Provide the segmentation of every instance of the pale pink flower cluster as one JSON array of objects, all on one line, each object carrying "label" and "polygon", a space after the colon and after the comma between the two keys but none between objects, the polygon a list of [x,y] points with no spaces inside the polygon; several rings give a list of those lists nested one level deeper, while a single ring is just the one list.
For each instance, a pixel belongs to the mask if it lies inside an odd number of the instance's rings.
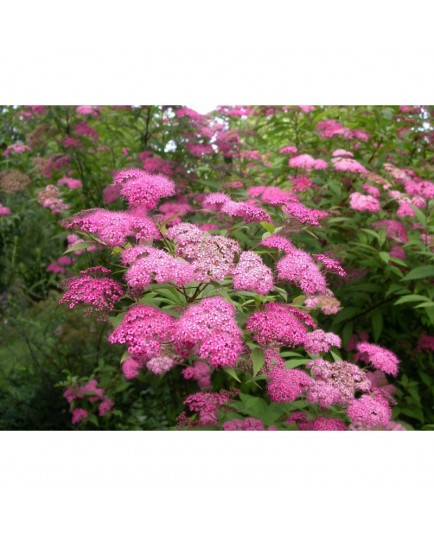
[{"label": "pale pink flower cluster", "polygon": [[262,346],[278,347],[283,346],[292,347],[301,345],[305,342],[307,331],[306,326],[316,327],[314,320],[307,313],[303,313],[292,306],[275,303],[266,303],[263,311],[258,311],[252,314],[248,319],[246,326],[247,329],[252,332],[253,339]]},{"label": "pale pink flower cluster", "polygon": [[406,259],[406,255],[405,250],[401,247],[397,245],[394,245],[389,252],[390,256],[399,259],[404,260]]},{"label": "pale pink flower cluster", "polygon": [[340,337],[333,333],[329,332],[324,332],[321,328],[313,331],[306,334],[304,342],[304,347],[306,351],[310,353],[317,354],[321,352],[328,352],[331,346],[341,347],[341,341]]},{"label": "pale pink flower cluster", "polygon": [[81,271],[79,276],[75,276],[68,279],[64,282],[66,290],[59,303],[68,305],[70,309],[80,305],[88,306],[87,315],[94,311],[99,312],[108,312],[113,310],[114,306],[123,296],[123,289],[118,283],[109,277],[105,277],[112,272],[102,266],[97,266]]},{"label": "pale pink flower cluster", "polygon": [[199,355],[202,360],[210,363],[213,367],[226,366],[234,366],[243,351],[242,333],[236,322],[234,306],[219,296],[206,298],[196,305],[190,305],[184,314],[177,322],[174,334],[174,345],[181,355],[193,352]]},{"label": "pale pink flower cluster", "polygon": [[98,117],[100,108],[102,108],[100,106],[88,105],[81,105],[76,108],[76,113],[77,113],[81,115],[90,115],[94,117]]},{"label": "pale pink flower cluster", "polygon": [[279,151],[280,154],[296,154],[298,151],[297,147],[293,146],[283,146]]},{"label": "pale pink flower cluster", "polygon": [[269,372],[267,379],[267,392],[270,398],[274,402],[293,402],[303,394],[305,393],[312,380],[306,372],[295,369],[283,369],[276,367]]},{"label": "pale pink flower cluster", "polygon": [[207,363],[199,361],[196,361],[193,365],[186,368],[182,371],[182,374],[185,379],[193,379],[198,382],[198,384],[201,389],[209,389],[211,386],[211,369]]},{"label": "pale pink flower cluster", "polygon": [[57,181],[57,185],[60,186],[65,186],[70,189],[74,189],[81,188],[82,186],[82,181],[78,179],[63,177]]},{"label": "pale pink flower cluster", "polygon": [[274,283],[272,271],[264,264],[261,258],[258,254],[251,252],[243,252],[240,257],[239,261],[233,273],[233,286],[235,290],[253,291],[254,292],[265,295],[269,293],[274,288]]},{"label": "pale pink flower cluster", "polygon": [[111,247],[124,245],[128,237],[134,237],[139,241],[150,241],[160,238],[160,234],[154,222],[149,218],[144,216],[140,217],[127,212],[121,212],[111,211],[104,209],[87,209],[76,214],[64,223],[67,229],[71,229],[94,234],[103,242]]},{"label": "pale pink flower cluster", "polygon": [[59,189],[53,185],[47,185],[44,189],[39,192],[37,197],[38,201],[41,206],[50,210],[53,215],[57,215],[62,213],[66,211],[70,208],[70,205],[64,203],[60,195]]},{"label": "pale pink flower cluster", "polygon": [[177,254],[183,257],[189,261],[196,274],[196,280],[202,282],[211,280],[216,281],[221,281],[227,276],[232,275],[236,262],[236,258],[240,253],[240,248],[237,241],[221,236],[214,236],[202,231],[193,224],[181,223],[170,228],[166,236],[177,243]]},{"label": "pale pink flower cluster", "polygon": [[74,137],[69,136],[64,138],[63,137],[62,143],[65,148],[80,148],[82,145],[80,141]]},{"label": "pale pink flower cluster", "polygon": [[357,192],[353,192],[350,196],[350,204],[351,208],[360,212],[380,212],[381,208],[379,201],[374,197],[370,195],[364,195]]},{"label": "pale pink flower cluster", "polygon": [[331,290],[327,289],[324,293],[313,296],[307,296],[305,303],[306,308],[309,310],[320,308],[321,312],[326,315],[333,315],[338,313],[341,309],[341,305],[338,299],[336,298]]},{"label": "pale pink flower cluster", "polygon": [[159,376],[163,375],[170,370],[176,365],[176,362],[172,359],[166,356],[157,356],[152,358],[146,362],[146,368],[154,374]]},{"label": "pale pink flower cluster", "polygon": [[321,159],[314,159],[311,155],[307,154],[302,154],[291,158],[288,163],[290,167],[300,168],[302,169],[309,170],[313,169],[318,170],[326,169],[328,166],[327,162]]},{"label": "pale pink flower cluster", "polygon": [[398,367],[399,361],[396,355],[390,351],[378,345],[370,344],[366,342],[362,342],[357,345],[358,352],[355,356],[356,359],[370,363],[375,368],[392,375],[396,376],[398,372]]},{"label": "pale pink flower cluster", "polygon": [[126,314],[121,322],[110,335],[108,341],[112,343],[126,344],[129,355],[142,366],[152,358],[165,355],[164,347],[173,341],[173,335],[175,328],[175,319],[171,316],[153,307],[146,305],[134,305]]},{"label": "pale pink flower cluster", "polygon": [[[367,171],[363,165],[362,165],[353,158],[346,155],[342,155],[340,156],[333,156],[331,160],[334,168],[338,171],[363,174]],[[336,152],[332,154],[336,155]]]},{"label": "pale pink flower cluster", "polygon": [[182,108],[178,108],[175,112],[176,117],[180,118],[187,117],[196,120],[202,120],[203,116],[199,113],[187,107],[180,107]]},{"label": "pale pink flower cluster", "polygon": [[25,145],[18,143],[14,143],[16,144],[9,145],[5,151],[3,152],[3,156],[5,157],[12,153],[19,154],[32,150],[26,145]]},{"label": "pale pink flower cluster", "polygon": [[131,265],[124,276],[129,286],[136,290],[142,290],[154,281],[157,283],[171,283],[181,286],[196,280],[194,269],[190,264],[183,260],[174,258],[164,251],[152,247],[140,246],[135,246],[124,251],[122,255],[122,263]]},{"label": "pale pink flower cluster", "polygon": [[167,222],[167,225],[172,226],[181,223],[181,219],[180,216],[184,216],[193,210],[191,206],[185,198],[181,197],[173,202],[167,202],[160,205],[158,209],[160,213],[164,215],[163,221]]},{"label": "pale pink flower cluster", "polygon": [[307,400],[311,403],[317,403],[321,407],[328,407],[334,404],[338,404],[342,405],[347,404],[353,400],[357,391],[361,391],[367,393],[371,391],[371,383],[364,371],[360,369],[357,365],[343,361],[331,363],[323,359],[318,358],[307,364],[307,368],[311,370],[314,378],[309,386],[307,394]]}]

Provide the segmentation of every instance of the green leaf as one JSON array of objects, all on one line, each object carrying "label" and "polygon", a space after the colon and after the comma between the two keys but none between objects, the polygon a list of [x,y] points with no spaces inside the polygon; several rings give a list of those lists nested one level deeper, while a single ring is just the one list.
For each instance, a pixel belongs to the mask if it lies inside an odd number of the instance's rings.
[{"label": "green leaf", "polygon": [[342,358],[339,351],[337,350],[330,349],[330,353],[335,361],[342,361]]},{"label": "green leaf", "polygon": [[415,294],[412,294],[401,297],[393,304],[396,305],[411,302],[430,301],[428,300],[430,299],[425,296]]},{"label": "green leaf", "polygon": [[386,252],[382,251],[378,253],[380,257],[387,265],[389,262],[390,258],[390,254]]},{"label": "green leaf", "polygon": [[275,229],[274,225],[268,222],[263,221],[262,223],[261,221],[261,226],[267,231],[270,233],[274,233]]},{"label": "green leaf", "polygon": [[223,367],[226,373],[228,374],[238,382],[241,383],[241,381],[233,368],[229,367]]},{"label": "green leaf", "polygon": [[95,241],[89,240],[86,241],[78,242],[73,245],[64,252],[64,254],[67,254],[77,250],[86,249],[92,246],[96,246]]},{"label": "green leaf", "polygon": [[128,352],[127,350],[122,356],[120,362],[121,364],[131,357],[129,353]]},{"label": "green leaf", "polygon": [[411,270],[402,280],[405,281],[419,279],[434,277],[434,266],[420,266]]},{"label": "green leaf", "polygon": [[259,348],[255,348],[251,353],[252,362],[253,366],[253,376],[254,378],[257,374],[262,368],[265,362],[265,355],[263,351]]},{"label": "green leaf", "polygon": [[304,358],[299,358],[301,359],[291,359],[285,362],[285,368],[290,369],[295,368],[299,366],[304,365],[312,360]]}]

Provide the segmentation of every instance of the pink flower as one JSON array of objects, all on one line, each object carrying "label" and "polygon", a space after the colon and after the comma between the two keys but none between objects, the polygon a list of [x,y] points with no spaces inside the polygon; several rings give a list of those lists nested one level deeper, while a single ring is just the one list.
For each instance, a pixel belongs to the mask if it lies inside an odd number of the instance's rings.
[{"label": "pink flower", "polygon": [[419,338],[417,345],[418,350],[421,351],[429,351],[434,350],[434,336],[430,336],[425,334],[422,334]]},{"label": "pink flower", "polygon": [[99,138],[99,134],[89,125],[85,122],[83,121],[76,124],[75,129],[76,134],[79,136],[91,138],[93,141],[97,141]]},{"label": "pink flower", "polygon": [[346,277],[346,272],[342,267],[339,261],[328,256],[323,254],[314,254],[313,257],[318,261],[322,263],[326,268],[328,270],[337,274],[342,277]]},{"label": "pink flower", "polygon": [[138,240],[151,241],[160,237],[160,233],[152,220],[144,216],[140,217],[127,212],[116,212],[103,209],[88,209],[80,212],[65,222],[66,229],[72,229],[94,234],[109,246],[123,246],[128,237],[134,236]]},{"label": "pink flower", "polygon": [[72,413],[72,424],[77,424],[88,417],[89,413],[85,410],[80,408],[75,408]]},{"label": "pink flower", "polygon": [[65,283],[66,291],[59,303],[62,304],[67,303],[71,309],[79,305],[84,305],[88,306],[88,314],[92,311],[105,312],[113,310],[114,304],[118,302],[123,295],[123,289],[119,284],[110,278],[102,276],[111,272],[104,267],[94,267],[80,272],[81,275],[68,279]]},{"label": "pink flower", "polygon": [[358,424],[373,427],[382,427],[387,426],[391,418],[391,410],[389,406],[382,401],[379,400],[368,395],[363,395],[358,399],[352,400],[347,409],[347,413],[353,424]]},{"label": "pink flower", "polygon": [[90,115],[94,117],[98,117],[99,113],[99,106],[93,106],[81,105],[76,108],[76,112],[81,115]]},{"label": "pink flower", "polygon": [[[173,336],[175,328],[175,321],[173,317],[153,307],[146,305],[136,305],[129,309],[122,321],[112,332],[109,336],[108,341],[113,344],[118,343],[127,345],[127,350],[131,357],[136,360],[141,364],[145,364],[150,359],[162,355],[163,351],[162,344],[166,345],[173,341]],[[132,371],[131,362],[123,368],[124,374]]]},{"label": "pink flower", "polygon": [[320,220],[328,216],[328,212],[315,209],[311,209],[307,207],[300,203],[289,202],[284,204],[283,208],[283,212],[290,215],[293,218],[297,220],[301,223],[305,223],[316,226],[320,225]]},{"label": "pink flower", "polygon": [[7,207],[0,204],[0,216],[6,216],[11,214],[11,212],[10,208]]},{"label": "pink flower", "polygon": [[309,190],[310,188],[314,186],[314,184],[308,177],[304,176],[299,176],[297,177],[287,177],[291,179],[292,186],[292,190],[295,192],[303,192]]},{"label": "pink flower", "polygon": [[240,257],[239,261],[233,273],[233,284],[235,290],[241,290],[257,292],[259,294],[267,295],[273,288],[274,284],[272,272],[263,262],[261,258],[258,254],[251,252],[243,252]]},{"label": "pink flower", "polygon": [[286,146],[282,148],[281,148],[279,152],[281,154],[296,154],[298,151],[297,147],[293,146]]},{"label": "pink flower", "polygon": [[362,212],[380,212],[381,208],[380,204],[376,198],[370,195],[363,195],[357,192],[353,192],[350,196],[350,206],[355,210]]},{"label": "pink flower", "polygon": [[300,168],[308,170],[313,169],[319,170],[324,169],[328,167],[327,163],[323,160],[319,159],[315,159],[311,156],[307,154],[302,154],[289,159],[289,166],[297,168]]},{"label": "pink flower", "polygon": [[341,347],[341,338],[333,333],[327,333],[320,329],[311,332],[307,333],[305,339],[304,346],[307,352],[316,354],[322,352],[328,352],[331,346]]},{"label": "pink flower", "polygon": [[403,243],[408,243],[408,237],[405,225],[402,223],[395,220],[390,220],[384,219],[373,223],[372,226],[375,230],[384,228],[386,230],[386,234],[387,238],[391,238]]},{"label": "pink flower", "polygon": [[246,328],[253,333],[253,339],[262,346],[286,346],[290,347],[302,345],[305,341],[307,332],[306,325],[315,327],[315,322],[307,313],[303,313],[292,306],[275,303],[266,303],[263,311],[258,311],[252,314],[247,321]]},{"label": "pink flower", "polygon": [[191,395],[185,399],[184,404],[188,405],[190,411],[195,412],[199,414],[198,425],[201,426],[217,425],[217,416],[221,407],[228,403],[231,399],[232,393],[222,390],[217,393],[205,393],[201,392]]},{"label": "pink flower", "polygon": [[211,386],[211,370],[208,364],[204,362],[196,361],[193,366],[188,367],[183,370],[182,374],[185,379],[193,379],[197,381],[201,389],[209,389]]},{"label": "pink flower", "polygon": [[234,419],[230,421],[226,421],[223,425],[223,430],[228,431],[265,431],[265,426],[263,422],[257,419],[248,417],[244,419]]},{"label": "pink flower", "polygon": [[74,189],[81,188],[82,186],[82,181],[78,179],[68,178],[69,177],[64,177],[60,179],[59,179],[57,183],[58,186],[62,186],[62,185],[66,186],[70,189]]},{"label": "pink flower", "polygon": [[319,417],[310,421],[300,422],[299,429],[305,431],[344,431],[348,429],[346,425],[341,419],[323,417]]},{"label": "pink flower", "polygon": [[401,247],[396,245],[392,247],[389,253],[391,257],[397,258],[398,259],[404,260],[406,259],[406,255],[405,250]]},{"label": "pink flower", "polygon": [[146,367],[152,372],[156,375],[160,376],[164,374],[175,366],[175,361],[165,356],[157,356],[152,358],[146,363]]},{"label": "pink flower", "polygon": [[279,278],[287,280],[294,283],[301,288],[303,292],[307,294],[324,293],[327,289],[327,283],[322,273],[309,254],[301,250],[294,247],[283,258],[279,260],[276,266]]},{"label": "pink flower", "polygon": [[131,358],[129,358],[123,362],[121,366],[124,377],[128,380],[130,380],[138,376],[141,366],[142,365],[135,360]]},{"label": "pink flower", "polygon": [[398,367],[399,361],[396,355],[383,347],[363,342],[357,345],[358,354],[354,357],[363,361],[367,361],[375,368],[385,372],[394,376],[396,376],[398,372]]},{"label": "pink flower", "polygon": [[225,366],[234,366],[243,351],[242,333],[235,319],[235,308],[219,296],[204,299],[198,304],[189,306],[184,314],[178,321],[175,329],[174,338],[175,347],[182,356],[194,350],[202,360],[207,361],[214,367]]},{"label": "pink flower", "polygon": [[293,402],[303,394],[309,386],[311,379],[305,372],[295,369],[281,369],[276,367],[268,375],[267,391],[270,398],[273,402]]},{"label": "pink flower", "polygon": [[99,416],[102,417],[112,410],[111,409],[114,405],[114,401],[109,398],[105,397],[103,401],[99,404],[98,409]]},{"label": "pink flower", "polygon": [[32,150],[27,145],[19,144],[21,143],[17,143],[9,146],[7,148],[3,153],[4,158],[5,157],[11,153],[19,154]]},{"label": "pink flower", "polygon": [[[145,206],[148,209],[154,209],[157,205],[161,198],[170,197],[175,194],[175,186],[172,180],[162,175],[152,175],[146,172],[138,170],[134,170],[135,172],[133,177],[126,179],[124,172],[118,172],[115,176],[115,184],[121,184],[121,195],[125,197],[131,207]],[[134,171],[132,170],[124,170],[127,171]]]}]

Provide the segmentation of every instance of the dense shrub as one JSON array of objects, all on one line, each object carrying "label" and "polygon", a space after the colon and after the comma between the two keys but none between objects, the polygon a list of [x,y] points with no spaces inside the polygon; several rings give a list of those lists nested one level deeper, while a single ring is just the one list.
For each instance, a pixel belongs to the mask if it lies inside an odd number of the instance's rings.
[{"label": "dense shrub", "polygon": [[[62,428],[145,429],[188,428],[235,430],[379,430],[432,429],[434,421],[434,286],[432,215],[434,193],[432,108],[420,106],[223,106],[205,116],[182,106],[58,106],[3,107],[1,118],[0,204],[2,316],[7,331],[2,349],[4,395],[0,402],[7,410],[1,428]],[[16,347],[20,364],[18,373],[10,349]],[[19,408],[33,400],[31,416]],[[30,322],[34,331],[22,339]],[[23,388],[17,397],[15,386],[21,382]]]}]

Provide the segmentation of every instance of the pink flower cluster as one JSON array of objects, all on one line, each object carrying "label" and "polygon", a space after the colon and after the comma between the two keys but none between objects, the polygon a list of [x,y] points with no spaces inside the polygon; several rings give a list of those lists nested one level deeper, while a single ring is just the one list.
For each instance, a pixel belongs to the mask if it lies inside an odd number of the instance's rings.
[{"label": "pink flower cluster", "polygon": [[200,388],[205,390],[211,388],[211,369],[207,363],[199,361],[196,361],[193,365],[186,368],[182,371],[183,377],[188,380],[191,379],[197,381]]},{"label": "pink flower cluster", "polygon": [[38,193],[38,201],[41,206],[50,210],[53,215],[57,215],[62,213],[66,211],[70,208],[70,205],[64,203],[60,196],[59,190],[56,186],[52,185],[48,185]]},{"label": "pink flower cluster", "polygon": [[161,198],[170,197],[175,194],[175,186],[172,180],[162,175],[153,175],[138,169],[129,169],[116,172],[114,179],[114,184],[121,184],[121,195],[125,197],[131,207],[137,207],[141,206],[150,209],[155,209]]},{"label": "pink flower cluster", "polygon": [[266,303],[263,311],[258,311],[252,314],[247,321],[246,328],[252,332],[253,339],[262,346],[272,346],[276,347],[285,346],[292,347],[304,344],[307,332],[306,326],[316,327],[314,320],[306,313],[304,313],[292,306],[275,303]]},{"label": "pink flower cluster", "polygon": [[87,314],[94,312],[108,312],[113,310],[114,306],[123,296],[123,289],[117,282],[110,278],[105,276],[112,271],[100,266],[97,266],[81,271],[79,276],[72,277],[68,279],[64,283],[66,290],[59,303],[68,305],[70,309],[80,305],[88,306]]},{"label": "pink flower cluster", "polygon": [[57,185],[60,186],[65,186],[70,189],[74,189],[81,188],[82,186],[82,181],[78,179],[63,177],[57,181]]},{"label": "pink flower cluster", "polygon": [[267,381],[267,392],[270,398],[274,402],[293,402],[303,394],[305,393],[312,380],[307,373],[296,369],[283,369],[276,367],[268,374]]},{"label": "pink flower cluster", "polygon": [[318,329],[313,331],[306,334],[304,344],[305,350],[310,353],[317,354],[321,352],[328,352],[331,346],[341,347],[341,341],[340,337],[333,333],[327,333],[320,329]]},{"label": "pink flower cluster", "polygon": [[374,197],[370,195],[364,195],[357,192],[353,192],[350,196],[350,204],[351,208],[360,212],[380,212],[381,208],[379,201]]},{"label": "pink flower cluster", "polygon": [[248,417],[244,419],[235,419],[225,422],[222,427],[224,431],[264,431],[265,427],[264,423],[258,419]]},{"label": "pink flower cluster", "polygon": [[328,163],[321,159],[314,159],[311,155],[307,154],[302,154],[297,156],[293,157],[289,160],[289,166],[292,167],[299,168],[307,170],[315,169],[316,170],[322,170],[328,167]]},{"label": "pink flower cluster", "polygon": [[192,352],[198,354],[202,360],[209,363],[214,367],[225,366],[234,366],[244,349],[241,331],[236,322],[234,306],[219,296],[206,298],[196,305],[190,305],[184,314],[177,322],[174,333],[174,343],[175,347],[181,355],[187,355]]},{"label": "pink flower cluster", "polygon": [[[198,426],[214,426],[218,424],[217,417],[221,407],[230,402],[232,395],[230,391],[221,390],[220,392],[214,393],[199,392],[186,398],[184,402],[188,407],[190,411],[198,413],[198,420],[196,424]],[[184,424],[185,415],[181,414],[180,424]]]},{"label": "pink flower cluster", "polygon": [[265,295],[269,293],[274,287],[274,283],[272,271],[264,264],[261,258],[258,254],[251,252],[243,252],[240,257],[239,261],[233,273],[233,286],[235,290],[253,291],[254,292]]},{"label": "pink flower cluster", "polygon": [[170,228],[166,236],[177,244],[177,254],[190,261],[196,275],[196,281],[203,282],[211,280],[216,281],[221,281],[227,276],[232,275],[236,262],[236,258],[240,253],[240,247],[236,241],[222,236],[214,236],[202,231],[193,224],[185,223],[181,223]]},{"label": "pink flower cluster", "polygon": [[306,224],[306,223],[315,226],[320,226],[320,220],[325,218],[328,216],[328,212],[316,209],[311,209],[307,207],[301,203],[297,202],[286,202],[283,207],[283,212],[289,215],[301,223]]},{"label": "pink flower cluster", "polygon": [[385,219],[374,222],[371,227],[376,230],[384,228],[386,232],[386,236],[389,238],[394,239],[404,244],[408,242],[408,237],[405,225],[402,223],[395,220],[388,219]]},{"label": "pink flower cluster", "polygon": [[359,139],[366,142],[369,138],[369,135],[365,132],[361,130],[355,129],[350,129],[345,127],[336,120],[325,120],[327,121],[319,122],[316,126],[316,128],[321,137],[326,138],[332,138],[338,136],[342,136],[346,139]]},{"label": "pink flower cluster", "polygon": [[370,344],[366,342],[362,342],[357,345],[358,353],[355,355],[355,359],[369,363],[376,369],[387,373],[396,376],[398,372],[398,367],[399,361],[396,355],[390,351],[378,345]]},{"label": "pink flower cluster", "polygon": [[248,195],[253,198],[260,198],[261,201],[266,204],[276,205],[289,203],[298,201],[297,197],[295,197],[293,193],[289,192],[285,192],[278,187],[271,186],[267,187],[263,186],[255,186],[247,189]]},{"label": "pink flower cluster", "polygon": [[[105,389],[99,388],[96,380],[94,379],[88,381],[85,385],[74,385],[67,388],[64,392],[65,399],[71,404],[76,400],[86,399],[92,403],[98,402],[98,413],[101,418],[112,410],[115,401],[105,396]],[[72,418],[72,424],[77,424],[89,416],[89,412],[82,408],[75,407],[71,408]]]},{"label": "pink flower cluster", "polygon": [[216,193],[207,195],[202,203],[203,208],[217,211],[221,213],[226,214],[232,217],[239,217],[247,223],[259,222],[263,221],[270,222],[271,220],[269,215],[265,210],[243,202],[234,202],[227,194]]},{"label": "pink flower cluster", "polygon": [[19,143],[15,143],[7,147],[7,149],[3,152],[3,156],[5,157],[12,153],[19,154],[32,150],[26,145],[24,145]]},{"label": "pink flower cluster", "polygon": [[9,207],[3,206],[0,202],[0,216],[6,216],[11,214],[11,211]]},{"label": "pink flower cluster", "polygon": [[160,234],[155,224],[150,218],[143,216],[135,216],[131,213],[127,212],[118,212],[101,209],[90,209],[79,212],[65,222],[66,228],[94,234],[102,241],[106,244],[111,247],[124,245],[128,237],[134,237],[140,241],[149,241],[160,238]]},{"label": "pink flower cluster", "polygon": [[[114,344],[118,343],[127,345],[127,350],[131,358],[143,367],[150,359],[165,355],[167,348],[173,340],[173,336],[175,328],[175,319],[171,316],[153,307],[146,305],[134,305],[127,313],[119,325],[113,330],[108,339],[110,343]],[[126,367],[129,371],[133,370],[130,362]]]},{"label": "pink flower cluster", "polygon": [[75,125],[75,132],[78,136],[85,137],[92,139],[93,141],[97,141],[99,139],[99,135],[90,125],[83,121],[81,121]]},{"label": "pink flower cluster", "polygon": [[65,266],[70,266],[73,262],[71,258],[67,256],[60,256],[62,257],[58,258],[56,262],[52,263],[47,267],[47,271],[49,272],[56,273],[65,273]]},{"label": "pink flower cluster", "polygon": [[122,263],[131,265],[124,276],[129,286],[136,290],[142,290],[154,281],[158,283],[171,283],[182,286],[189,282],[194,281],[196,277],[193,267],[187,262],[173,257],[164,251],[152,247],[140,246],[135,246],[124,251],[122,255]]}]

